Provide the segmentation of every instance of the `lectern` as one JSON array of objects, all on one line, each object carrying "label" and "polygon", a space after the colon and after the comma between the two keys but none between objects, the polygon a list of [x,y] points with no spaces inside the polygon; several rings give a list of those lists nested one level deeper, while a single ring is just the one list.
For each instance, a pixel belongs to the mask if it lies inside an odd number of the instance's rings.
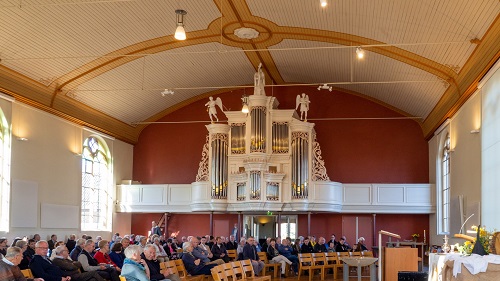
[{"label": "lectern", "polygon": [[418,271],[418,248],[384,248],[383,254],[384,266],[384,281],[398,281],[398,272],[403,271]]}]

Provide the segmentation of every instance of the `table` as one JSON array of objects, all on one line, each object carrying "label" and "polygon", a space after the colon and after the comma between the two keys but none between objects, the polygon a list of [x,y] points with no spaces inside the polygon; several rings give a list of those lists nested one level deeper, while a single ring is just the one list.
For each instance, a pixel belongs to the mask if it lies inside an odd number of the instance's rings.
[{"label": "table", "polygon": [[442,270],[444,266],[445,262],[445,259],[447,255],[456,255],[453,253],[448,254],[440,253],[430,253],[429,256],[429,274],[428,281],[442,281]]},{"label": "table", "polygon": [[365,277],[361,275],[361,268],[367,266],[371,267],[370,268],[370,281],[376,281],[377,277],[376,267],[375,266],[375,262],[378,261],[378,258],[366,257],[342,257],[339,259],[343,261],[343,279],[344,281],[348,281],[349,279],[349,268],[350,266],[357,267],[357,273],[358,281],[361,281],[361,277]]}]

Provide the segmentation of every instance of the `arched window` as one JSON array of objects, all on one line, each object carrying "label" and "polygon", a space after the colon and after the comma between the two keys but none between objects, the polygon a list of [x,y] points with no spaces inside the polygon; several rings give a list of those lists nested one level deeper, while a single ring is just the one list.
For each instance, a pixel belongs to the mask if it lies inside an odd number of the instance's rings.
[{"label": "arched window", "polygon": [[11,180],[10,175],[11,171],[11,157],[10,159],[11,151],[11,136],[8,123],[1,108],[0,111],[0,231],[9,232],[10,198],[10,190]]},{"label": "arched window", "polygon": [[440,183],[441,201],[441,233],[449,233],[450,227],[450,172],[450,144],[451,142],[449,134],[447,134],[442,144],[441,149],[441,179]]},{"label": "arched window", "polygon": [[112,202],[111,193],[111,159],[108,148],[104,141],[94,135],[84,140],[82,154],[82,189],[81,226],[82,230],[95,231],[103,231],[110,230],[111,222],[111,210]]}]

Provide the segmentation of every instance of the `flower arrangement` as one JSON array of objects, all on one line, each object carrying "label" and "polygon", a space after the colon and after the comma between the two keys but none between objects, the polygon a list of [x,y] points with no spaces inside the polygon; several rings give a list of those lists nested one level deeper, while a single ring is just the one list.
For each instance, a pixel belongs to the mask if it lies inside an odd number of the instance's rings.
[{"label": "flower arrangement", "polygon": [[417,233],[415,233],[411,235],[413,239],[416,239],[420,237],[421,236]]},{"label": "flower arrangement", "polygon": [[[473,225],[471,228],[475,233],[479,232],[479,243],[481,243],[487,253],[491,253],[490,242],[490,241],[492,237],[492,232],[488,232],[485,227],[482,227],[478,229],[478,227]],[[477,239],[478,238],[474,238],[473,241],[468,241],[470,240],[465,241],[462,245],[458,245],[457,250],[463,255],[469,255],[471,254]]]}]

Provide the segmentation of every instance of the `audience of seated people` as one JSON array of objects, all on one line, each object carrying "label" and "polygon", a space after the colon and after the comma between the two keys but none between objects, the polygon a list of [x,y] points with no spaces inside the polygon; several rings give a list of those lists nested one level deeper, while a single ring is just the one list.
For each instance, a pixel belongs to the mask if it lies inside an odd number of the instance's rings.
[{"label": "audience of seated people", "polygon": [[[3,258],[0,262],[0,281],[23,281],[27,280],[20,274],[21,269],[31,269],[38,281],[101,281],[105,279],[113,281],[119,281],[119,275],[125,265],[128,269],[126,273],[134,281],[138,281],[145,276],[144,281],[168,279],[174,281],[181,281],[178,276],[168,271],[160,272],[160,263],[167,260],[181,258],[188,272],[192,275],[211,274],[210,269],[217,265],[229,262],[228,249],[236,249],[238,254],[237,259],[247,259],[251,261],[255,275],[259,275],[264,266],[257,253],[260,247],[257,241],[252,237],[242,236],[238,245],[233,234],[228,237],[221,236],[214,238],[209,235],[199,237],[195,236],[185,236],[181,238],[184,254],[178,254],[177,237],[171,237],[167,239],[162,235],[155,234],[148,237],[134,234],[125,235],[122,239],[117,232],[113,237],[111,243],[104,239],[99,241],[97,252],[94,251],[95,243],[84,234],[79,240],[74,234],[70,235],[66,243],[57,240],[57,234],[51,235],[50,241],[39,240],[41,236],[37,234],[31,239],[16,237],[9,248],[7,238],[0,238],[0,253],[5,253]],[[298,253],[318,253],[330,251],[368,251],[364,238],[360,237],[353,250],[343,237],[337,242],[333,233],[327,244],[325,237],[320,237],[314,245],[314,237],[299,237],[293,244],[290,238],[267,238],[262,247],[267,252],[269,263],[281,263],[281,275],[285,274],[286,264],[290,265],[296,274],[298,267]],[[54,247],[49,260],[48,255],[50,247]],[[71,252],[66,245],[74,248]],[[127,257],[127,250],[130,246],[129,254]]]}]

